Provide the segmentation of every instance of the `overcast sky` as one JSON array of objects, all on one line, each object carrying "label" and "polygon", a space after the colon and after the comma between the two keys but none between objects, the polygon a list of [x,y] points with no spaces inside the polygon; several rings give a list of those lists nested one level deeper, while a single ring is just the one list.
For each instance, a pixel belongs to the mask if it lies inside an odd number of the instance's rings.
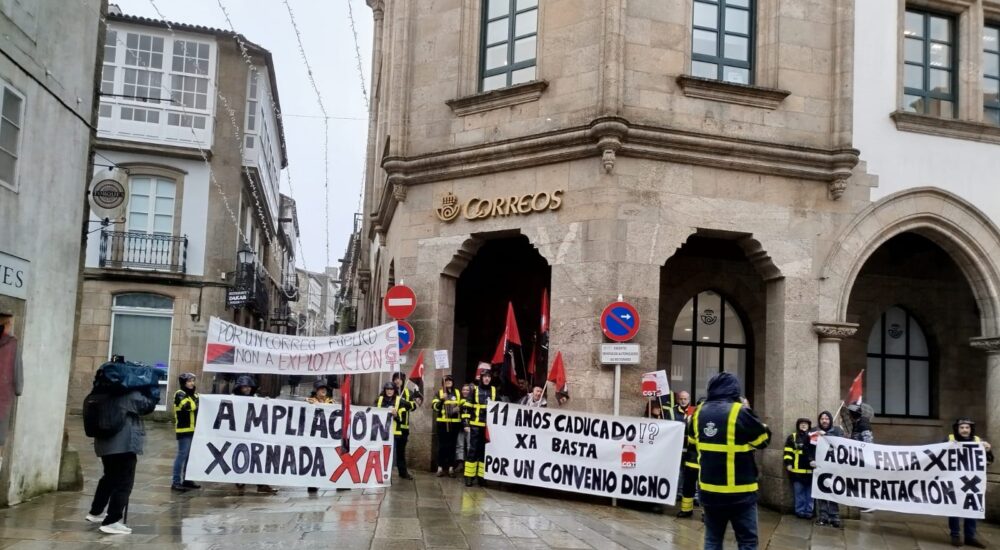
[{"label": "overcast sky", "polygon": [[[364,72],[365,88],[369,88],[372,29],[372,13],[363,0],[289,0],[306,54],[328,115],[334,117],[329,122],[329,146],[328,153],[330,265],[338,266],[337,261],[344,253],[361,191],[367,126],[367,110],[362,92],[348,10],[348,1],[353,9]],[[319,272],[328,264],[324,180],[323,122],[316,96],[310,84],[284,0],[220,0],[238,32],[271,51],[275,65],[288,152],[289,167],[282,176],[281,192],[292,195],[297,203],[302,246],[298,254],[298,264]],[[226,30],[230,29],[217,0],[153,0],[165,17],[171,21],[208,26]],[[149,0],[112,0],[127,14],[159,18]],[[227,143],[216,143],[214,147],[237,146],[234,139]],[[288,171],[295,193],[289,191]]]}]

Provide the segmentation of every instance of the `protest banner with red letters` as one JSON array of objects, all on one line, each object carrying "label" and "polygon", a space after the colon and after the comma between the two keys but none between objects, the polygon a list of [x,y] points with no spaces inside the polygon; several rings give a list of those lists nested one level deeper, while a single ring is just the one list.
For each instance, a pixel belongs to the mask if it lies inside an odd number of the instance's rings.
[{"label": "protest banner with red letters", "polygon": [[985,518],[986,452],[980,442],[953,442],[915,446],[895,446],[866,443],[840,437],[820,436],[816,448],[816,468],[813,473],[812,497],[852,506],[908,513],[981,519]]},{"label": "protest banner with red letters", "polygon": [[486,446],[486,479],[609,497],[674,505],[686,424],[673,421],[583,413],[494,402],[487,408],[487,423],[490,439]]},{"label": "protest banner with red letters", "polygon": [[257,331],[212,317],[209,324],[203,368],[205,372],[219,372],[245,374],[320,375],[389,372],[398,370],[399,358],[397,323],[393,322],[353,333],[314,337],[287,335]]},{"label": "protest banner with red letters", "polygon": [[390,485],[391,468],[393,464],[393,417],[389,408],[352,407],[347,451],[342,444],[343,408],[339,405],[316,405],[303,402],[225,395],[201,395],[196,428],[186,472],[186,479],[197,481],[303,487],[316,487],[322,489],[384,487]]}]

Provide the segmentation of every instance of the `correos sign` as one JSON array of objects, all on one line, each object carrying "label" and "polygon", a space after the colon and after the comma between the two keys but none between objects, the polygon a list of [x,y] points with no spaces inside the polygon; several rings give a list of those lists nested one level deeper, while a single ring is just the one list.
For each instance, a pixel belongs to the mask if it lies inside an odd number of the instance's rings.
[{"label": "correos sign", "polygon": [[441,207],[436,210],[437,216],[441,221],[450,222],[456,219],[460,214],[467,220],[475,220],[501,216],[524,215],[557,210],[561,207],[563,190],[559,189],[550,192],[542,191],[536,193],[484,199],[476,196],[461,203],[455,195],[450,192],[442,198]]}]

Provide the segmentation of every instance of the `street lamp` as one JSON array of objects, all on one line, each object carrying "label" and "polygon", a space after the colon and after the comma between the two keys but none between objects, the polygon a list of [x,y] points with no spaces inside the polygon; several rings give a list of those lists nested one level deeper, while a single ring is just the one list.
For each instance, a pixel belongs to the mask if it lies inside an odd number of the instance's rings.
[{"label": "street lamp", "polygon": [[253,265],[255,258],[255,254],[250,248],[247,243],[244,242],[241,246],[237,254],[237,260],[239,264],[244,265]]}]

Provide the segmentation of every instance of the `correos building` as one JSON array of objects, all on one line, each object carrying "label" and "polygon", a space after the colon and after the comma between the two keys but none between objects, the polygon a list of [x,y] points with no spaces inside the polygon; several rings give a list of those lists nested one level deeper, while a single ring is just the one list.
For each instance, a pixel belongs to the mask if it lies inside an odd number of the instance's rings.
[{"label": "correos building", "polygon": [[[875,410],[874,431],[879,443],[940,442],[958,415],[976,418],[980,435],[1000,442],[1000,202],[996,188],[1000,168],[998,1],[870,1],[776,2],[765,0],[567,1],[463,0],[420,11],[410,2],[369,0],[375,20],[372,98],[360,269],[356,272],[359,327],[386,321],[380,302],[388,288],[403,281],[417,292],[414,355],[449,350],[451,371],[427,369],[428,388],[448,371],[460,382],[472,380],[477,363],[493,356],[508,303],[513,304],[526,358],[538,337],[543,290],[551,297],[550,355],[563,352],[575,410],[612,411],[613,371],[599,363],[599,312],[620,294],[638,308],[642,365],[624,370],[622,414],[641,414],[640,372],[667,369],[672,388],[704,397],[706,380],[723,370],[738,374],[748,399],[781,440],[797,418],[837,409],[852,379],[865,368],[865,401]],[[778,506],[788,501],[778,444],[760,454],[763,499]],[[422,464],[431,460],[430,413],[416,414],[410,459]],[[360,384],[373,398],[379,381]]]}]

